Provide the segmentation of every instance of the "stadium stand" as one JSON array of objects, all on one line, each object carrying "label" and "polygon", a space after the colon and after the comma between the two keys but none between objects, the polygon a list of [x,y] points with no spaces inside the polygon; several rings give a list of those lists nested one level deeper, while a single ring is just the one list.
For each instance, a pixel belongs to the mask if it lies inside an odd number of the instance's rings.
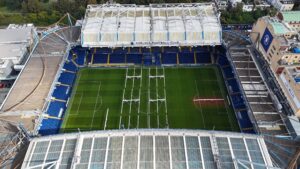
[{"label": "stadium stand", "polygon": [[93,55],[93,59],[91,60],[93,60],[93,64],[107,64],[108,60],[108,54],[104,53],[96,53]]},{"label": "stadium stand", "polygon": [[47,114],[51,116],[61,118],[58,116],[62,116],[61,115],[60,113],[65,110],[66,106],[66,102],[56,101],[54,100],[50,102],[48,109]]},{"label": "stadium stand", "polygon": [[177,47],[164,47],[162,48],[163,52],[168,53],[176,53],[181,52],[178,50],[181,50]]},{"label": "stadium stand", "polygon": [[173,52],[174,53],[162,53],[161,56],[162,64],[177,64],[177,53]]},{"label": "stadium stand", "polygon": [[[69,59],[68,57],[69,61],[71,59],[75,61],[79,66],[83,66],[84,65],[85,57],[88,52],[87,50],[81,48],[75,47],[74,50],[73,48],[69,54]],[[75,57],[73,56],[74,54],[75,56]]]},{"label": "stadium stand", "polygon": [[246,110],[242,111],[237,112],[237,116],[241,126],[242,131],[247,133],[248,130],[252,131],[250,130],[252,129],[253,131],[253,124],[251,122],[251,120],[250,120]]},{"label": "stadium stand", "polygon": [[142,53],[151,53],[152,48],[151,50],[151,48],[147,48],[143,47],[145,48],[139,48],[139,51]]},{"label": "stadium stand", "polygon": [[109,62],[110,64],[119,63],[126,63],[126,54],[122,52],[123,53],[113,53],[109,55]]},{"label": "stadium stand", "polygon": [[211,59],[210,54],[209,52],[201,52],[195,51],[196,57],[196,59],[198,64],[211,63]]},{"label": "stadium stand", "polygon": [[255,133],[254,128],[253,130],[253,125],[248,115],[246,105],[241,93],[241,89],[240,89],[232,69],[232,67],[229,63],[228,58],[224,55],[216,55],[216,60],[220,67],[222,71],[223,75],[225,79],[225,83],[227,87],[231,101],[233,105],[238,122],[242,132],[249,133]]},{"label": "stadium stand", "polygon": [[237,82],[236,79],[227,79],[227,82],[229,86],[229,90],[233,93],[240,93],[240,90]]},{"label": "stadium stand", "polygon": [[77,66],[73,64],[73,62],[68,61],[66,62],[65,63],[63,67],[63,69],[73,72],[76,72],[78,68],[77,67]]},{"label": "stadium stand", "polygon": [[[47,135],[56,134],[60,131],[59,130],[67,105],[68,99],[70,98],[71,90],[76,78],[76,74],[79,68],[76,66],[79,65],[81,66],[84,65],[84,61],[87,50],[80,49],[76,48],[75,48],[70,51],[70,52],[65,62],[64,61],[63,69],[60,74],[58,80],[58,84],[56,84],[51,96],[52,96],[52,99],[47,108],[47,115],[51,117],[45,118],[43,119],[39,132],[42,135]],[[73,58],[73,53],[75,53],[77,58]]]},{"label": "stadium stand", "polygon": [[58,81],[59,83],[67,85],[72,85],[75,79],[75,76],[77,76],[73,73],[66,72],[62,72]]},{"label": "stadium stand", "polygon": [[227,79],[233,78],[234,76],[233,71],[232,73],[232,68],[230,67],[224,67],[222,68],[225,76],[224,78]]},{"label": "stadium stand", "polygon": [[[128,53],[132,53],[133,54],[138,53],[142,53],[142,48],[128,48]],[[149,49],[148,47],[147,49]],[[149,51],[148,50],[148,52],[149,52]]]},{"label": "stadium stand", "polygon": [[70,90],[68,89],[71,89],[67,86],[65,86],[57,85],[56,87],[55,85],[55,90],[53,92],[52,97],[56,99],[64,100],[68,100],[66,99],[70,96],[68,94]]},{"label": "stadium stand", "polygon": [[140,64],[142,64],[142,59],[143,61],[142,54],[138,53],[131,53],[126,55],[126,59],[127,63]]},{"label": "stadium stand", "polygon": [[87,64],[91,64],[93,55],[91,52],[88,52],[87,56],[86,61]]},{"label": "stadium stand", "polygon": [[112,53],[120,54],[124,54],[128,53],[128,48],[114,48],[112,51]]},{"label": "stadium stand", "polygon": [[195,62],[195,60],[194,53],[190,52],[182,52],[180,53],[179,54],[179,63],[182,64],[194,64]]},{"label": "stadium stand", "polygon": [[39,132],[42,135],[48,135],[57,134],[59,131],[59,127],[62,121],[60,120],[48,118],[49,119],[44,119],[42,122]]},{"label": "stadium stand", "polygon": [[98,49],[95,48],[90,51],[94,51],[96,53],[112,53],[113,51],[113,49],[111,48],[96,48]]}]

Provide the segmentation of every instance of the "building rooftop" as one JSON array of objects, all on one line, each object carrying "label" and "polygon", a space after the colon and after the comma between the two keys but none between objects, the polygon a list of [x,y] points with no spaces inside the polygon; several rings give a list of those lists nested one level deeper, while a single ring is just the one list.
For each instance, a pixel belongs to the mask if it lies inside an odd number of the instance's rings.
[{"label": "building rooftop", "polygon": [[214,3],[192,3],[190,4],[151,4],[147,6],[112,4],[92,5],[88,6],[83,24],[81,41],[83,47],[117,47],[150,46],[169,46],[192,45],[221,45],[221,27],[218,14]]},{"label": "building rooftop", "polygon": [[263,138],[255,135],[249,135],[237,133],[194,130],[177,130],[151,129],[149,130],[125,130],[99,131],[57,135],[46,137],[36,138],[32,140],[26,154],[22,168],[32,167],[39,165],[51,165],[60,168],[120,168],[124,169],[141,168],[154,168],[158,169],[179,168],[205,168],[209,169],[220,168],[226,169],[237,168],[242,165],[251,168],[249,161],[253,161],[253,168],[261,168],[258,164],[265,166],[273,166]]},{"label": "building rooftop", "polygon": [[29,25],[11,25],[9,26],[5,29],[0,29],[0,44],[5,43],[3,44],[10,43],[25,43],[30,41],[31,37],[33,26],[32,24],[27,24]]},{"label": "building rooftop", "polygon": [[300,11],[285,11],[287,12],[282,12],[283,18],[284,21],[291,22],[300,22]]},{"label": "building rooftop", "polygon": [[270,23],[272,26],[274,30],[274,33],[277,34],[285,34],[290,31],[284,24],[276,20],[271,20]]},{"label": "building rooftop", "polygon": [[2,60],[12,60],[14,64],[20,64],[22,58],[27,51],[27,47],[29,47],[29,44],[0,44],[0,53],[1,51],[0,58]]}]

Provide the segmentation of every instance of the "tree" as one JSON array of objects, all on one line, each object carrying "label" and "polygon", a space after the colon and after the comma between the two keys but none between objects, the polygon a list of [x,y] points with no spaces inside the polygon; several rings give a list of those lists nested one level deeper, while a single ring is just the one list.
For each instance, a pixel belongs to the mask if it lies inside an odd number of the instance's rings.
[{"label": "tree", "polygon": [[97,4],[97,0],[87,0],[87,4]]},{"label": "tree", "polygon": [[19,0],[5,0],[5,4],[8,9],[13,10],[17,10],[21,9],[21,2],[23,1]]},{"label": "tree", "polygon": [[31,12],[36,14],[37,16],[38,14],[41,10],[41,5],[39,1],[40,0],[28,0],[27,6],[28,12]]},{"label": "tree", "polygon": [[22,3],[22,11],[23,13],[27,13],[28,11],[28,7],[26,2],[24,0]]}]

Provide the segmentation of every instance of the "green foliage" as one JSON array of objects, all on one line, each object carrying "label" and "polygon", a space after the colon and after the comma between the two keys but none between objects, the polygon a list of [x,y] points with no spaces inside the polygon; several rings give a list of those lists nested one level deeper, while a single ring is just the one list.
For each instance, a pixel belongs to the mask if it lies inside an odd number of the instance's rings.
[{"label": "green foliage", "polygon": [[13,10],[17,10],[21,9],[21,6],[22,0],[4,0],[4,4],[8,9]]},{"label": "green foliage", "polygon": [[243,12],[242,10],[242,6],[240,6],[238,5],[237,7],[228,11],[228,10],[222,12],[221,15],[221,22],[224,24],[250,24],[254,23],[257,19],[263,16],[269,15],[273,16],[276,14],[276,10],[272,9],[273,8],[262,10],[258,8],[257,10],[249,12]]},{"label": "green foliage", "polygon": [[[3,10],[1,15],[3,19],[0,21],[0,25],[6,25],[10,23],[23,23],[30,22],[42,26],[46,26],[51,24],[55,22],[62,16],[66,13],[69,13],[73,16],[78,19],[82,19],[85,13],[86,6],[89,4],[104,3],[108,0],[58,0],[54,1],[44,0],[0,0],[0,7],[6,8]],[[230,9],[226,11],[222,12],[221,19],[222,23],[226,24],[253,23],[260,17],[265,15],[269,15],[273,16],[276,14],[276,10],[273,8],[262,10],[259,9],[255,11],[249,12],[243,12],[242,9],[243,8],[242,4],[238,4],[236,8]],[[132,3],[144,5],[151,3],[179,3],[207,2],[210,0],[116,0],[117,3],[127,4]]]},{"label": "green foliage", "polygon": [[37,14],[33,13],[28,13],[24,15],[20,14],[12,13],[14,14],[1,14],[0,12],[0,25],[7,25],[11,23],[21,24],[28,23],[33,23],[38,26],[43,26],[51,24],[49,23],[54,23],[59,20],[62,16],[59,12],[55,11],[53,11],[50,15],[46,12],[44,11]]}]

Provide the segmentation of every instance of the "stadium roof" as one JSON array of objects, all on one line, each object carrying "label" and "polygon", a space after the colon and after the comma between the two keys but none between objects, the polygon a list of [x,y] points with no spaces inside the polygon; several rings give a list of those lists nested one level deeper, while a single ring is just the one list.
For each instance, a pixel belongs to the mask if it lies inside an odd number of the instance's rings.
[{"label": "stadium roof", "polygon": [[135,168],[160,168],[164,169],[171,168],[186,168],[190,169],[195,168],[206,168],[210,169],[217,168],[228,169],[245,167],[250,168],[265,168],[262,166],[272,166],[272,164],[263,138],[255,135],[247,135],[239,133],[192,130],[160,130],[155,129],[151,130],[125,130],[99,131],[58,135],[36,138],[32,140],[26,154],[22,168],[43,168],[52,166],[58,168],[126,168],[130,169]]},{"label": "stadium roof", "polygon": [[140,6],[133,4],[129,5],[113,4],[91,5],[87,7],[85,18],[83,24],[81,42],[83,47],[124,47],[147,46],[174,46],[197,45],[221,45],[221,27],[219,17],[216,9],[213,3],[189,3],[187,4],[151,4],[148,6]]}]

